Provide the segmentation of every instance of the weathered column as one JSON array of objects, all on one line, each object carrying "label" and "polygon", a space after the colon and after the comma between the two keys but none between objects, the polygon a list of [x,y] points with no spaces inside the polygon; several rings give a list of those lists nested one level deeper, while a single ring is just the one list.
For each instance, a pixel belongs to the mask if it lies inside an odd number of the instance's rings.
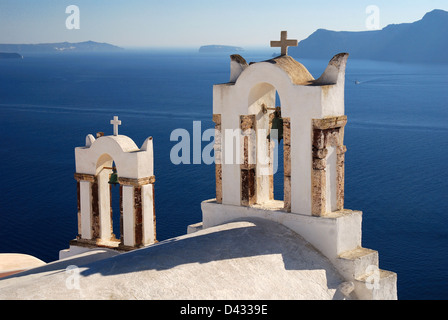
[{"label": "weathered column", "polygon": [[77,181],[78,199],[78,239],[82,239],[89,240],[94,239],[93,229],[92,206],[92,189],[93,191],[92,185],[96,182],[96,178],[94,175],[75,173],[74,177]]},{"label": "weathered column", "polygon": [[120,220],[120,244],[123,245],[124,243],[124,228],[123,209],[123,185],[120,184],[119,187],[120,189],[119,194]]},{"label": "weathered column", "polygon": [[[275,143],[275,139],[268,139],[269,165],[269,200],[274,200],[274,167],[273,169],[275,159],[274,158]],[[272,128],[272,122],[275,114],[273,112],[269,114],[269,128]]]},{"label": "weathered column", "polygon": [[123,228],[122,240],[121,247],[139,247],[145,245],[151,244],[156,242],[156,225],[154,199],[154,188],[155,176],[145,178],[137,179],[124,178],[119,177],[119,182],[122,187]]},{"label": "weathered column", "polygon": [[155,189],[154,185],[155,179],[154,177],[149,183],[141,186],[142,197],[142,217],[143,221],[142,228],[142,244],[145,245],[151,244],[157,242],[156,235],[156,225],[155,202]]},{"label": "weathered column", "polygon": [[222,203],[222,162],[221,164],[222,158],[222,144],[221,121],[221,114],[213,114],[213,120],[215,123],[215,138],[214,143],[215,165],[215,169],[216,191],[216,203]]},{"label": "weathered column", "polygon": [[284,210],[287,212],[291,212],[291,137],[290,118],[283,118],[283,148],[284,170]]},{"label": "weathered column", "polygon": [[240,119],[242,159],[240,166],[241,174],[241,206],[249,206],[255,204],[257,200],[256,193],[256,127],[256,122],[255,115],[241,115]]},{"label": "weathered column", "polygon": [[344,207],[344,201],[345,179],[345,153],[347,149],[345,145],[337,147],[337,202],[337,209],[341,211]]},{"label": "weathered column", "polygon": [[77,238],[81,238],[82,229],[81,228],[81,198],[80,200],[81,194],[81,190],[80,181],[77,181],[77,215],[78,231]]},{"label": "weathered column", "polygon": [[134,186],[134,208],[135,224],[134,228],[135,240],[135,246],[139,246],[143,244],[143,219],[142,198],[142,187],[140,186]]},{"label": "weathered column", "polygon": [[326,171],[325,173],[326,165],[326,156],[328,151],[325,146],[325,135],[323,131],[315,128],[313,131],[313,144],[312,171],[312,215],[319,216],[323,216],[326,212]]},{"label": "weathered column", "polygon": [[343,209],[344,201],[344,167],[346,147],[343,144],[344,130],[347,120],[346,116],[333,117],[313,120],[313,132],[312,151],[313,155],[312,172],[312,214],[316,216],[322,216],[329,212]]},{"label": "weathered column", "polygon": [[96,178],[95,180],[91,185],[91,204],[92,226],[92,239],[97,240],[95,239],[100,239],[101,236],[100,231],[101,227],[100,220],[100,213],[99,192],[99,186],[98,181]]},{"label": "weathered column", "polygon": [[[111,185],[109,187],[109,194],[110,206],[109,204],[110,210],[110,224],[109,222],[110,230],[110,240],[116,242],[120,241],[120,239],[117,239],[113,229],[113,211],[112,192],[112,188],[116,187]],[[120,237],[122,233],[122,216],[121,191],[121,187],[122,186],[118,185],[120,198],[119,201],[119,208],[120,212],[119,219],[120,219],[119,223],[120,229],[120,233],[118,236]]]}]

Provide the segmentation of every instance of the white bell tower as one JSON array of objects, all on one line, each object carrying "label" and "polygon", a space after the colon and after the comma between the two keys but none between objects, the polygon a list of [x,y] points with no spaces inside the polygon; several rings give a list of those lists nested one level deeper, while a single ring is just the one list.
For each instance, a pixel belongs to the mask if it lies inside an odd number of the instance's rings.
[{"label": "white bell tower", "polygon": [[[287,55],[287,46],[297,45],[297,40],[288,40],[286,32],[282,32],[281,41],[272,41],[271,46],[281,47],[281,55],[270,60],[247,64],[242,56],[231,55],[231,78],[229,83],[213,85],[213,120],[215,124],[216,198],[202,202],[203,222],[189,227],[190,232],[200,227],[207,228],[234,220],[255,217],[276,221],[295,231],[333,262],[342,275],[349,281],[354,281],[356,295],[363,299],[396,299],[396,273],[378,269],[378,252],[361,247],[362,212],[344,209],[344,191],[345,161],[344,128],[347,122],[344,106],[345,72],[348,54],[340,53],[334,56],[320,77],[316,80],[302,64]],[[274,160],[274,140],[269,138],[274,121],[278,125],[280,117],[282,125],[278,130],[283,134],[284,189],[282,199],[275,199],[273,191]],[[366,281],[372,273],[377,270],[378,287],[367,287]],[[277,93],[282,107],[275,106]]]},{"label": "white bell tower", "polygon": [[[77,182],[78,198],[78,237],[70,242],[71,251],[78,252],[83,250],[78,247],[85,248],[105,247],[121,251],[126,251],[152,244],[156,242],[156,225],[154,203],[154,185],[155,179],[153,165],[153,143],[152,136],[146,139],[140,149],[133,140],[126,136],[118,134],[118,127],[121,123],[117,116],[110,122],[114,127],[114,134],[109,136],[99,135],[95,139],[92,134],[87,135],[85,146],[75,148],[76,173],[75,178]],[[112,225],[111,188],[116,187],[110,184],[111,174],[115,174],[115,183],[120,187],[120,235],[114,235]],[[71,250],[76,246],[78,250]]]}]

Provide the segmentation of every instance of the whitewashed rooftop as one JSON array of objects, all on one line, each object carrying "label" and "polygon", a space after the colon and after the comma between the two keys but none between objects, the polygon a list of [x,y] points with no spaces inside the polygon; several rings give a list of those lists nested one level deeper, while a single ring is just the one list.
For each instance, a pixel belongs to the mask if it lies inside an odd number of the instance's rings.
[{"label": "whitewashed rooftop", "polygon": [[[339,289],[344,281],[328,260],[297,234],[280,224],[268,220],[254,219],[255,220],[233,222],[167,240],[147,247],[122,254],[106,249],[100,249],[11,276],[0,280],[0,299],[255,299],[340,299],[344,298]],[[65,270],[68,265],[75,265],[79,267],[79,288],[74,279],[76,272]]]}]

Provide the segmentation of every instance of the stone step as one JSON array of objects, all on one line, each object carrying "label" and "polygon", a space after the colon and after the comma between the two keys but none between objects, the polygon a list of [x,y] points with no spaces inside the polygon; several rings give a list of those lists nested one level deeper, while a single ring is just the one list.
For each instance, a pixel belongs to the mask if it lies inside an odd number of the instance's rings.
[{"label": "stone step", "polygon": [[397,300],[397,274],[393,272],[384,270],[377,268],[378,269],[371,268],[373,270],[356,278],[354,282],[355,287],[354,291],[358,299],[363,300]]},{"label": "stone step", "polygon": [[199,231],[203,229],[203,223],[201,222],[197,223],[189,225],[188,224],[187,230],[187,234],[193,233]]},{"label": "stone step", "polygon": [[363,275],[369,272],[369,268],[378,268],[379,264],[378,252],[377,251],[361,247],[344,252],[336,259],[335,264],[338,270],[343,277],[348,280],[354,280]]}]

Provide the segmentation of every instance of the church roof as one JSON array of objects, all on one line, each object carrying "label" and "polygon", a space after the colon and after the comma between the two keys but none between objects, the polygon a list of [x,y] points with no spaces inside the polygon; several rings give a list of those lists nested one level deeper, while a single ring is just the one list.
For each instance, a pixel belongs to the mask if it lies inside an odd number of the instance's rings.
[{"label": "church roof", "polygon": [[[233,222],[163,241],[154,245],[94,262],[86,263],[94,259],[92,251],[90,257],[83,263],[81,257],[56,262],[40,269],[33,270],[0,280],[0,299],[328,299],[341,298],[338,287],[344,281],[329,261],[297,234],[282,225],[275,222],[259,219]],[[69,273],[63,272],[67,265],[79,265],[79,289],[67,288]],[[110,254],[99,249],[101,255]]]},{"label": "church roof", "polygon": [[305,66],[290,56],[286,55],[283,55],[263,62],[265,62],[274,64],[286,72],[290,78],[293,84],[300,85],[307,85],[312,83],[315,79],[310,73]]},{"label": "church roof", "polygon": [[[346,62],[348,57],[348,53],[339,53],[331,59],[325,70],[319,78],[315,79],[303,64],[302,64],[290,56],[286,55],[282,55],[271,59],[259,62],[251,62],[248,67],[243,58],[241,57],[237,59],[232,56],[231,60],[239,63],[242,67],[242,72],[256,68],[261,65],[270,64],[284,71],[288,76],[293,84],[307,86],[320,86],[333,85],[337,84],[339,76],[345,77]],[[232,85],[235,81],[239,74],[233,81],[229,81]]]},{"label": "church roof", "polygon": [[93,146],[96,146],[99,142],[101,138],[101,141],[106,140],[112,141],[120,148],[121,148],[122,152],[135,152],[139,150],[139,149],[133,140],[127,136],[123,135],[119,135],[115,136],[103,136],[97,139],[93,144]]}]

